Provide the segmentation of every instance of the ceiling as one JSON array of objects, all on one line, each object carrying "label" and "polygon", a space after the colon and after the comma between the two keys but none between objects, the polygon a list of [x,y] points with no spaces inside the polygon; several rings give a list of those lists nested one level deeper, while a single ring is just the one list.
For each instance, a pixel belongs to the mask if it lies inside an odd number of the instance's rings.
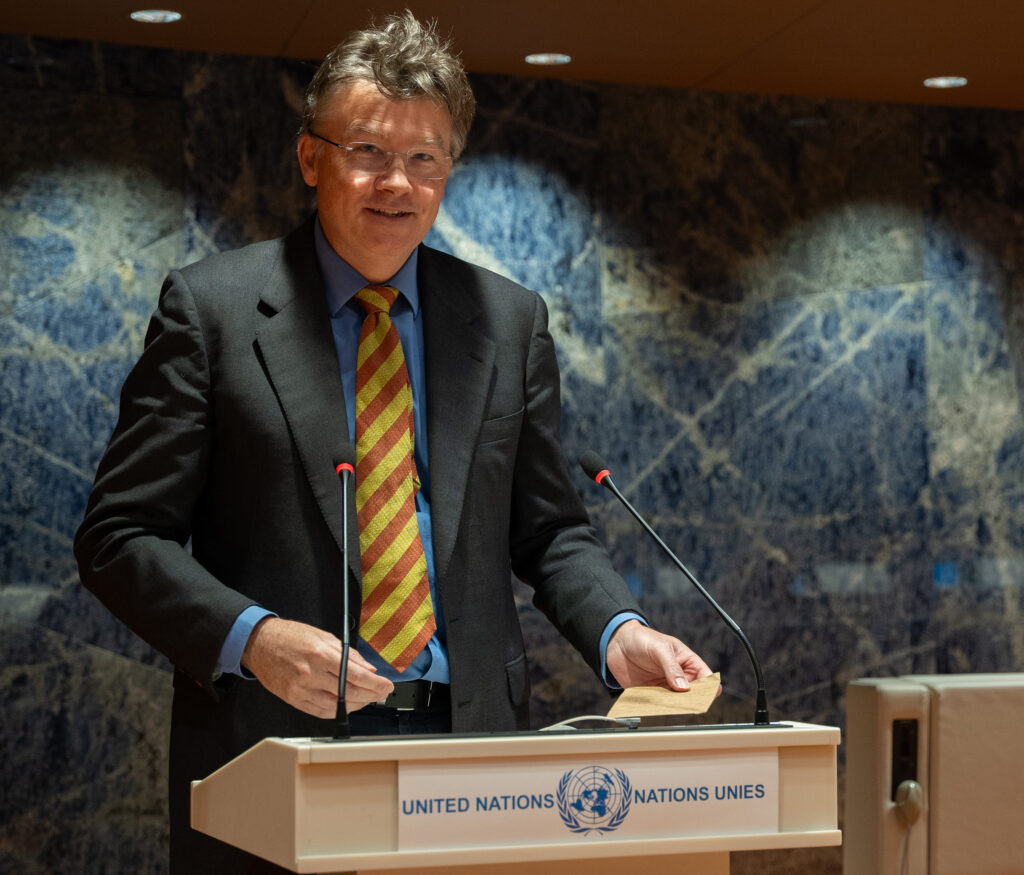
[{"label": "ceiling", "polygon": [[[469,71],[739,92],[1024,109],[1024,0],[635,0],[401,0],[387,4],[369,0],[51,0],[4,0],[0,15],[0,32],[135,44],[189,50],[318,59],[349,31],[382,14],[408,6],[421,18],[436,18],[442,32],[451,33]],[[164,4],[183,13],[182,21],[168,25],[138,24],[128,18],[131,9]],[[524,63],[524,54],[543,51],[568,53],[575,60],[563,68],[536,68]],[[959,74],[970,79],[966,88],[938,91],[922,87],[924,77]]]}]

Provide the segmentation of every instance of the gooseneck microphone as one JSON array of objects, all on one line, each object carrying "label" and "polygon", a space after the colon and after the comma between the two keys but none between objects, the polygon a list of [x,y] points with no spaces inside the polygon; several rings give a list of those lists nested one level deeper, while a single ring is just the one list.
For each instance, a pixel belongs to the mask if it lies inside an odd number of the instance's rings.
[{"label": "gooseneck microphone", "polygon": [[336,715],[335,720],[335,740],[351,738],[350,723],[346,703],[346,681],[350,648],[349,621],[349,528],[348,519],[349,497],[349,481],[354,477],[353,452],[344,452],[341,456],[343,460],[336,464],[335,470],[341,481],[342,499],[342,529],[343,533],[342,550],[343,567],[342,590],[342,605],[341,654]]},{"label": "gooseneck microphone", "polygon": [[739,626],[703,587],[694,576],[667,546],[651,527],[614,484],[608,467],[602,458],[594,451],[588,450],[579,458],[579,463],[586,474],[598,484],[609,489],[689,580],[698,591],[739,638],[749,657],[756,677],[757,689],[754,725],[766,725],[770,723],[765,686],[760,664],[748,639]]}]

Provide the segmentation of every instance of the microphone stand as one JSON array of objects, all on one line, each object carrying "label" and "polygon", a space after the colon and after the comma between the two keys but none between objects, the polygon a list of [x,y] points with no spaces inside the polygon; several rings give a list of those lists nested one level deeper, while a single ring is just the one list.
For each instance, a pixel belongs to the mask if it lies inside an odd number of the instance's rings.
[{"label": "microphone stand", "polygon": [[770,725],[766,691],[762,672],[759,662],[747,637],[739,626],[705,589],[625,497],[613,482],[610,472],[596,453],[587,452],[580,459],[580,463],[586,473],[599,484],[609,489],[686,577],[739,638],[749,658],[755,674],[757,686],[754,725]]},{"label": "microphone stand", "polygon": [[336,466],[336,472],[341,478],[343,504],[342,515],[343,542],[343,574],[342,581],[343,585],[342,600],[343,613],[341,633],[341,655],[334,741],[351,738],[351,729],[346,703],[346,681],[350,647],[349,620],[349,559],[348,508],[349,478],[354,472],[353,466],[347,462],[342,462]]}]

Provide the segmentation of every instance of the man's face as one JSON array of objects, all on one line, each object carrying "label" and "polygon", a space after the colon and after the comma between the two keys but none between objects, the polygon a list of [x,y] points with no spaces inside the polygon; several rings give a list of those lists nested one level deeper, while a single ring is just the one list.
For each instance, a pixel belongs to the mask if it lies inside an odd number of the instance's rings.
[{"label": "man's face", "polygon": [[[425,180],[408,177],[402,158],[394,157],[387,168],[376,175],[353,168],[346,152],[307,134],[299,138],[298,155],[305,183],[316,187],[320,222],[333,249],[370,282],[382,282],[393,276],[424,237],[434,221],[445,189],[446,180]],[[372,82],[358,81],[340,88],[328,101],[314,132],[338,143],[370,142],[387,151],[404,153],[422,146],[450,148],[451,124],[447,110],[425,97],[409,100],[392,100],[381,94]]]}]

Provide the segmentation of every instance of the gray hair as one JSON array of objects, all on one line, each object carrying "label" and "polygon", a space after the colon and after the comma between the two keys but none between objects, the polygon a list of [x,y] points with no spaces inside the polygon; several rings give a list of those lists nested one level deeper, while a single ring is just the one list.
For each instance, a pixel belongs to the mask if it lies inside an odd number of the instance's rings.
[{"label": "gray hair", "polygon": [[450,41],[441,39],[436,32],[436,22],[421,23],[407,9],[403,15],[388,15],[380,26],[373,25],[351,34],[328,54],[316,72],[307,90],[302,121],[302,132],[309,133],[314,129],[325,104],[341,86],[354,81],[368,81],[374,83],[382,94],[392,99],[408,100],[426,96],[447,109],[451,120],[452,134],[451,151],[456,157],[462,152],[475,111],[475,100],[461,60],[450,51]]}]

